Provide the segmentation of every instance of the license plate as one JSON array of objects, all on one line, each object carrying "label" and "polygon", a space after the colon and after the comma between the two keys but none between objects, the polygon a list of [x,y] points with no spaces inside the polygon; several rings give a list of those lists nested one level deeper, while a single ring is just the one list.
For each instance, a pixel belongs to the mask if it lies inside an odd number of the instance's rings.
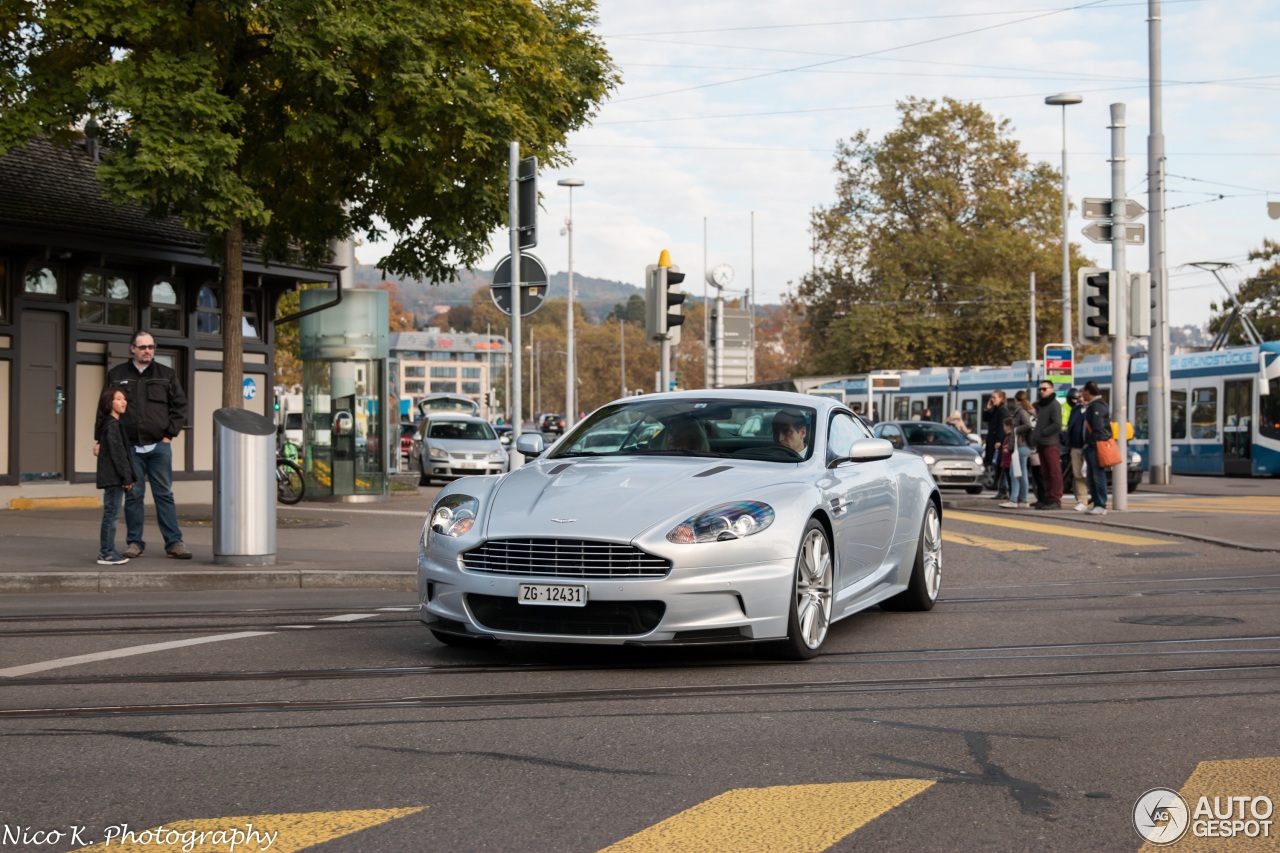
[{"label": "license plate", "polygon": [[577,585],[528,584],[519,584],[518,601],[521,604],[584,607],[587,602],[587,587]]}]

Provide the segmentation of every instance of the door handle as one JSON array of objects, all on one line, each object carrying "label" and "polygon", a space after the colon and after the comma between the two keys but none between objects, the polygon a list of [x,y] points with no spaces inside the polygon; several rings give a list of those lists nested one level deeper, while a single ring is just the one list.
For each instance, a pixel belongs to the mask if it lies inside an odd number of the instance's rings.
[{"label": "door handle", "polygon": [[64,386],[56,386],[55,395],[55,414],[60,415],[63,411],[65,401]]}]

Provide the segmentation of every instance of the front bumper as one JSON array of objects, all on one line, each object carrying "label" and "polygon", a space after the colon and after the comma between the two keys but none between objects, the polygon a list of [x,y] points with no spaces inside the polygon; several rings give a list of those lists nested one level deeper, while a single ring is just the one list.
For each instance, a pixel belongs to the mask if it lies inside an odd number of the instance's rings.
[{"label": "front bumper", "polygon": [[[420,551],[418,577],[420,620],[429,627],[449,633],[490,637],[502,640],[602,644],[684,644],[785,638],[794,568],[794,556],[736,564],[709,566],[676,566],[663,578],[578,578],[552,575],[514,576],[469,570],[461,566],[460,549],[434,548]],[[517,596],[520,583],[572,584],[586,587],[587,607],[575,607],[519,604]]]},{"label": "front bumper", "polygon": [[929,467],[929,471],[935,481],[940,487],[951,486],[964,487],[981,485],[984,472],[984,468],[980,460],[975,463],[956,461],[940,460]]}]

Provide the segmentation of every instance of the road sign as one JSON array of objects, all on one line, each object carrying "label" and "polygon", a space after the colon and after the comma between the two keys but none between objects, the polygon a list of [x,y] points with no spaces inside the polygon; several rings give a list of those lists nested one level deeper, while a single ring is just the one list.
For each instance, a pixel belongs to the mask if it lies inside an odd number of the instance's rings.
[{"label": "road sign", "polygon": [[1045,375],[1048,381],[1053,385],[1060,396],[1064,395],[1067,388],[1074,384],[1073,362],[1073,348],[1070,344],[1052,343],[1044,346]]},{"label": "road sign", "polygon": [[[1107,219],[1113,219],[1112,211],[1112,199],[1096,198],[1083,198],[1081,206],[1081,211],[1083,218],[1092,220]],[[1131,222],[1141,217],[1146,213],[1146,209],[1138,202],[1132,199],[1124,199],[1124,218]]]},{"label": "road sign", "polygon": [[[540,260],[531,254],[521,253],[521,316],[528,316],[541,307],[546,297],[549,280],[546,269]],[[490,285],[492,298],[496,306],[505,314],[510,315],[512,306],[511,285],[511,258],[508,254],[499,263],[493,273]]]},{"label": "road sign", "polygon": [[[1107,243],[1112,242],[1113,224],[1094,221],[1082,229],[1082,233],[1092,241],[1099,243]],[[1128,223],[1124,224],[1125,232],[1125,243],[1129,245],[1141,245],[1145,243],[1145,225],[1138,223]]]}]

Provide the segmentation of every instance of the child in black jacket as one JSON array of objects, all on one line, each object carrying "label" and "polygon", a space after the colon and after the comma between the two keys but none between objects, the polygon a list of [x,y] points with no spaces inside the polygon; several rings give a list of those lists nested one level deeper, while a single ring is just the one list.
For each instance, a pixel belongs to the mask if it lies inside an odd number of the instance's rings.
[{"label": "child in black jacket", "polygon": [[100,549],[97,563],[101,565],[116,565],[127,563],[128,559],[117,552],[114,545],[116,524],[124,494],[132,489],[135,477],[131,450],[127,443],[120,419],[128,404],[123,389],[113,383],[105,389],[100,399],[99,410],[102,417],[102,425],[99,437],[100,447],[97,459],[96,486],[104,490],[103,503],[103,517],[100,536]]}]

